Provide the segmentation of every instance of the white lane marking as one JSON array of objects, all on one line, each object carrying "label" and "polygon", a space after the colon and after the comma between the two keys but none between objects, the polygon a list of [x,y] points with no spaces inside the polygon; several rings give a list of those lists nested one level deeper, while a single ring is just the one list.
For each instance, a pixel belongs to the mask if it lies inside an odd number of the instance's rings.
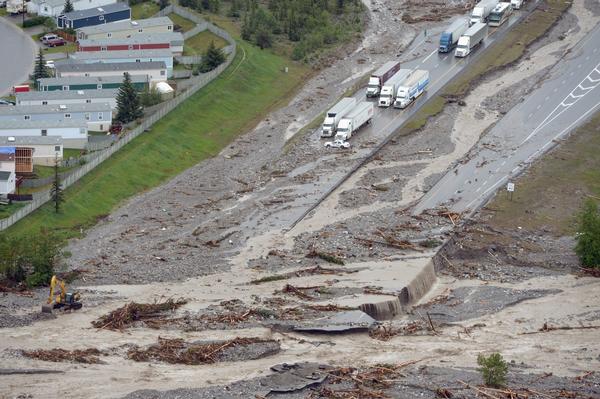
[{"label": "white lane marking", "polygon": [[513,174],[517,171],[519,170],[519,166],[517,166],[510,172]]},{"label": "white lane marking", "polygon": [[476,193],[480,191],[482,187],[478,187],[475,191]]},{"label": "white lane marking", "polygon": [[[563,100],[562,102],[558,104],[534,130],[521,142],[520,146],[526,142],[540,130],[546,126],[575,104],[582,98],[589,93],[600,84],[600,76],[598,79],[598,83],[594,82],[594,78],[592,78],[592,74],[599,73],[596,68],[600,67],[600,63],[594,67],[594,68]],[[574,93],[587,79],[595,83],[594,87],[590,87],[580,95],[574,95]],[[566,102],[571,97],[574,101]],[[540,105],[538,105],[539,110]],[[558,109],[562,107],[562,109]]]},{"label": "white lane marking", "polygon": [[435,69],[437,69],[439,67],[439,63],[435,65],[434,68]]},{"label": "white lane marking", "polygon": [[545,99],[545,101],[548,101],[550,97],[548,96],[546,96]]},{"label": "white lane marking", "polygon": [[535,109],[539,110],[541,108],[541,104],[538,104],[537,108]]},{"label": "white lane marking", "polygon": [[528,119],[532,119],[531,118],[533,115],[533,113],[531,113],[528,115]]},{"label": "white lane marking", "polygon": [[482,186],[485,186],[487,184],[488,180],[485,180],[482,184]]},{"label": "white lane marking", "polygon": [[433,51],[421,62],[424,63],[431,57],[436,53],[439,51],[437,49]]},{"label": "white lane marking", "polygon": [[468,184],[469,180],[467,178],[464,182],[464,185]]},{"label": "white lane marking", "polygon": [[499,166],[496,170],[495,168],[495,173],[499,172],[500,171],[500,167]]},{"label": "white lane marking", "polygon": [[484,196],[491,190],[495,189],[498,185],[504,183],[502,182],[508,178],[508,176],[504,176],[494,184],[491,186],[480,195],[473,200],[467,205],[465,209],[469,209],[473,203],[474,203],[479,200],[482,196]]},{"label": "white lane marking", "polygon": [[507,161],[505,159],[501,164],[501,166],[504,166],[505,165]]},{"label": "white lane marking", "polygon": [[447,55],[443,58],[441,59],[445,61],[449,56]]}]

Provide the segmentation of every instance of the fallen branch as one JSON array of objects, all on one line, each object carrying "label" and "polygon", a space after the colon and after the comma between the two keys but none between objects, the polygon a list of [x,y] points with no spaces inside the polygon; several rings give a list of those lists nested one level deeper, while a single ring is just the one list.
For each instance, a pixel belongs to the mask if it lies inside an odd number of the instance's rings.
[{"label": "fallen branch", "polygon": [[100,329],[122,330],[130,326],[134,323],[139,321],[143,322],[161,317],[164,312],[176,310],[188,302],[184,299],[180,299],[175,301],[171,298],[164,302],[156,302],[152,304],[147,304],[131,302],[111,312],[92,322],[93,326]]},{"label": "fallen branch", "polygon": [[458,380],[458,382],[464,385],[468,388],[472,389],[479,393],[480,393],[485,396],[492,399],[502,399],[498,397],[488,393],[480,389],[465,382],[461,380]]},{"label": "fallen branch", "polygon": [[560,326],[556,327],[554,326],[550,326],[549,327],[547,323],[543,323],[545,324],[537,331],[527,332],[520,333],[520,335],[528,335],[542,333],[559,330],[577,330],[596,329],[600,329],[600,325],[582,326]]},{"label": "fallen branch", "polygon": [[317,257],[328,262],[341,265],[345,265],[345,264],[344,260],[340,258],[330,254],[318,251],[313,247],[310,252],[305,256],[308,258],[312,258]]}]

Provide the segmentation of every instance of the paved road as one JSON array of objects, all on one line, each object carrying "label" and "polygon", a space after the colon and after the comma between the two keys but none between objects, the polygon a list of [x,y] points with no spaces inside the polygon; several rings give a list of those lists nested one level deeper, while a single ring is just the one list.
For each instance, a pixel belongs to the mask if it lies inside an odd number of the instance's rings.
[{"label": "paved road", "polygon": [[555,145],[556,141],[581,124],[596,111],[600,109],[600,28],[598,24],[573,50],[557,63],[541,86],[503,117],[484,138],[485,146],[480,143],[475,156],[466,163],[448,172],[424,197],[414,209],[414,214],[446,203],[454,211],[471,213],[478,209],[498,188],[502,188],[533,161]]},{"label": "paved road", "polygon": [[0,76],[0,96],[8,94],[14,85],[22,83],[28,79],[28,75],[32,72],[35,55],[37,49],[33,40],[4,18],[0,18],[0,62],[2,66]]}]

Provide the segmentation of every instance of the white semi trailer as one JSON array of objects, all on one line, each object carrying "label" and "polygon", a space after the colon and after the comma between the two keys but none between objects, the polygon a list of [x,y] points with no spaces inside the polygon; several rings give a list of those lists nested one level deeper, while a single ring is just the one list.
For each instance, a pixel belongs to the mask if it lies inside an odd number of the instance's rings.
[{"label": "white semi trailer", "polygon": [[388,80],[382,88],[379,98],[378,107],[388,107],[392,105],[394,101],[396,95],[397,89],[406,79],[413,71],[409,69],[401,69],[393,76]]},{"label": "white semi trailer", "polygon": [[352,110],[356,105],[356,99],[351,97],[347,97],[342,99],[335,105],[331,109],[327,111],[322,127],[321,137],[333,137],[337,129],[337,126],[340,120]]},{"label": "white semi trailer", "polygon": [[484,23],[477,23],[472,26],[460,37],[455,53],[455,57],[465,57],[471,53],[472,49],[482,42],[487,35],[488,31],[488,25]]},{"label": "white semi trailer", "polygon": [[416,70],[409,76],[405,80],[397,89],[396,98],[394,102],[394,107],[403,109],[409,105],[418,97],[423,93],[429,82],[429,72],[426,70]]},{"label": "white semi trailer", "polygon": [[470,20],[470,26],[478,22],[483,23],[487,22],[487,19],[492,10],[497,6],[500,1],[498,0],[482,0],[476,4],[473,9],[471,13]]},{"label": "white semi trailer", "polygon": [[374,114],[374,103],[364,101],[357,104],[355,108],[350,113],[340,120],[337,129],[337,133],[334,140],[348,141],[351,138],[353,134],[365,124],[371,121]]},{"label": "white semi trailer", "polygon": [[382,87],[388,79],[389,79],[399,70],[401,65],[399,61],[389,61],[372,73],[369,79],[368,85],[366,90],[366,94],[367,98],[380,96],[379,95]]}]

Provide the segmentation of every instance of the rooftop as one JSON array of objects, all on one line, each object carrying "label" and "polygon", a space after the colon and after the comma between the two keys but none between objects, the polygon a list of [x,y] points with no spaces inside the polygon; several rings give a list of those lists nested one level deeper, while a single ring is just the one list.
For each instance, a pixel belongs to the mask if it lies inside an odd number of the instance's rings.
[{"label": "rooftop", "polygon": [[63,15],[62,18],[70,20],[76,20],[84,18],[87,18],[99,15],[103,15],[107,14],[131,9],[126,3],[114,3],[112,4],[106,5],[99,7],[92,8],[70,12]]},{"label": "rooftop", "polygon": [[169,43],[173,45],[181,45],[184,41],[183,34],[180,32],[167,32],[163,33],[151,33],[133,34],[125,38],[110,38],[88,39],[84,39],[78,40],[79,45],[83,47],[86,46],[96,46],[119,45],[140,44]]},{"label": "rooftop", "polygon": [[63,143],[63,140],[61,136],[0,136],[0,152],[3,146],[9,145],[19,147],[17,146],[38,145],[59,145]]},{"label": "rooftop", "polygon": [[58,113],[81,112],[110,112],[111,108],[109,103],[78,103],[76,104],[71,104],[61,105],[57,104],[45,105],[21,105],[0,107],[0,115],[22,115],[39,114]]},{"label": "rooftop", "polygon": [[128,59],[151,58],[167,58],[172,57],[172,51],[169,49],[158,49],[154,50],[139,50],[117,51],[104,51],[100,52],[96,51],[90,51],[76,52],[71,54],[70,59],[78,61],[114,59]]},{"label": "rooftop", "polygon": [[19,101],[38,100],[76,99],[79,98],[83,99],[102,98],[116,98],[119,90],[117,89],[101,89],[97,90],[81,90],[59,91],[38,91],[20,92],[16,93],[17,104]]},{"label": "rooftop", "polygon": [[[40,121],[8,120],[6,121],[0,121],[0,130],[5,130],[10,129],[12,130],[38,128],[72,128],[77,127],[83,129],[87,129],[87,122],[82,120],[60,120],[52,121],[44,120]],[[2,132],[0,136],[11,136],[9,132]]]},{"label": "rooftop", "polygon": [[[98,84],[103,83],[107,84],[112,83],[121,83],[123,80],[123,75],[117,75],[113,76],[91,77],[70,77],[48,78],[39,79],[39,84],[42,86],[68,85],[87,84]],[[133,83],[146,82],[148,81],[147,76],[143,75],[131,75],[131,79]]]},{"label": "rooftop", "polygon": [[69,63],[55,66],[58,73],[75,72],[89,72],[112,71],[117,72],[147,70],[166,69],[166,65],[164,61],[153,61],[151,62],[135,62],[113,63],[91,63],[87,64],[77,63]]},{"label": "rooftop", "polygon": [[92,34],[114,32],[125,30],[129,30],[137,28],[146,28],[156,26],[160,26],[173,25],[173,22],[167,17],[157,17],[155,18],[151,18],[133,21],[120,21],[87,27],[81,28],[77,31],[86,34]]}]

